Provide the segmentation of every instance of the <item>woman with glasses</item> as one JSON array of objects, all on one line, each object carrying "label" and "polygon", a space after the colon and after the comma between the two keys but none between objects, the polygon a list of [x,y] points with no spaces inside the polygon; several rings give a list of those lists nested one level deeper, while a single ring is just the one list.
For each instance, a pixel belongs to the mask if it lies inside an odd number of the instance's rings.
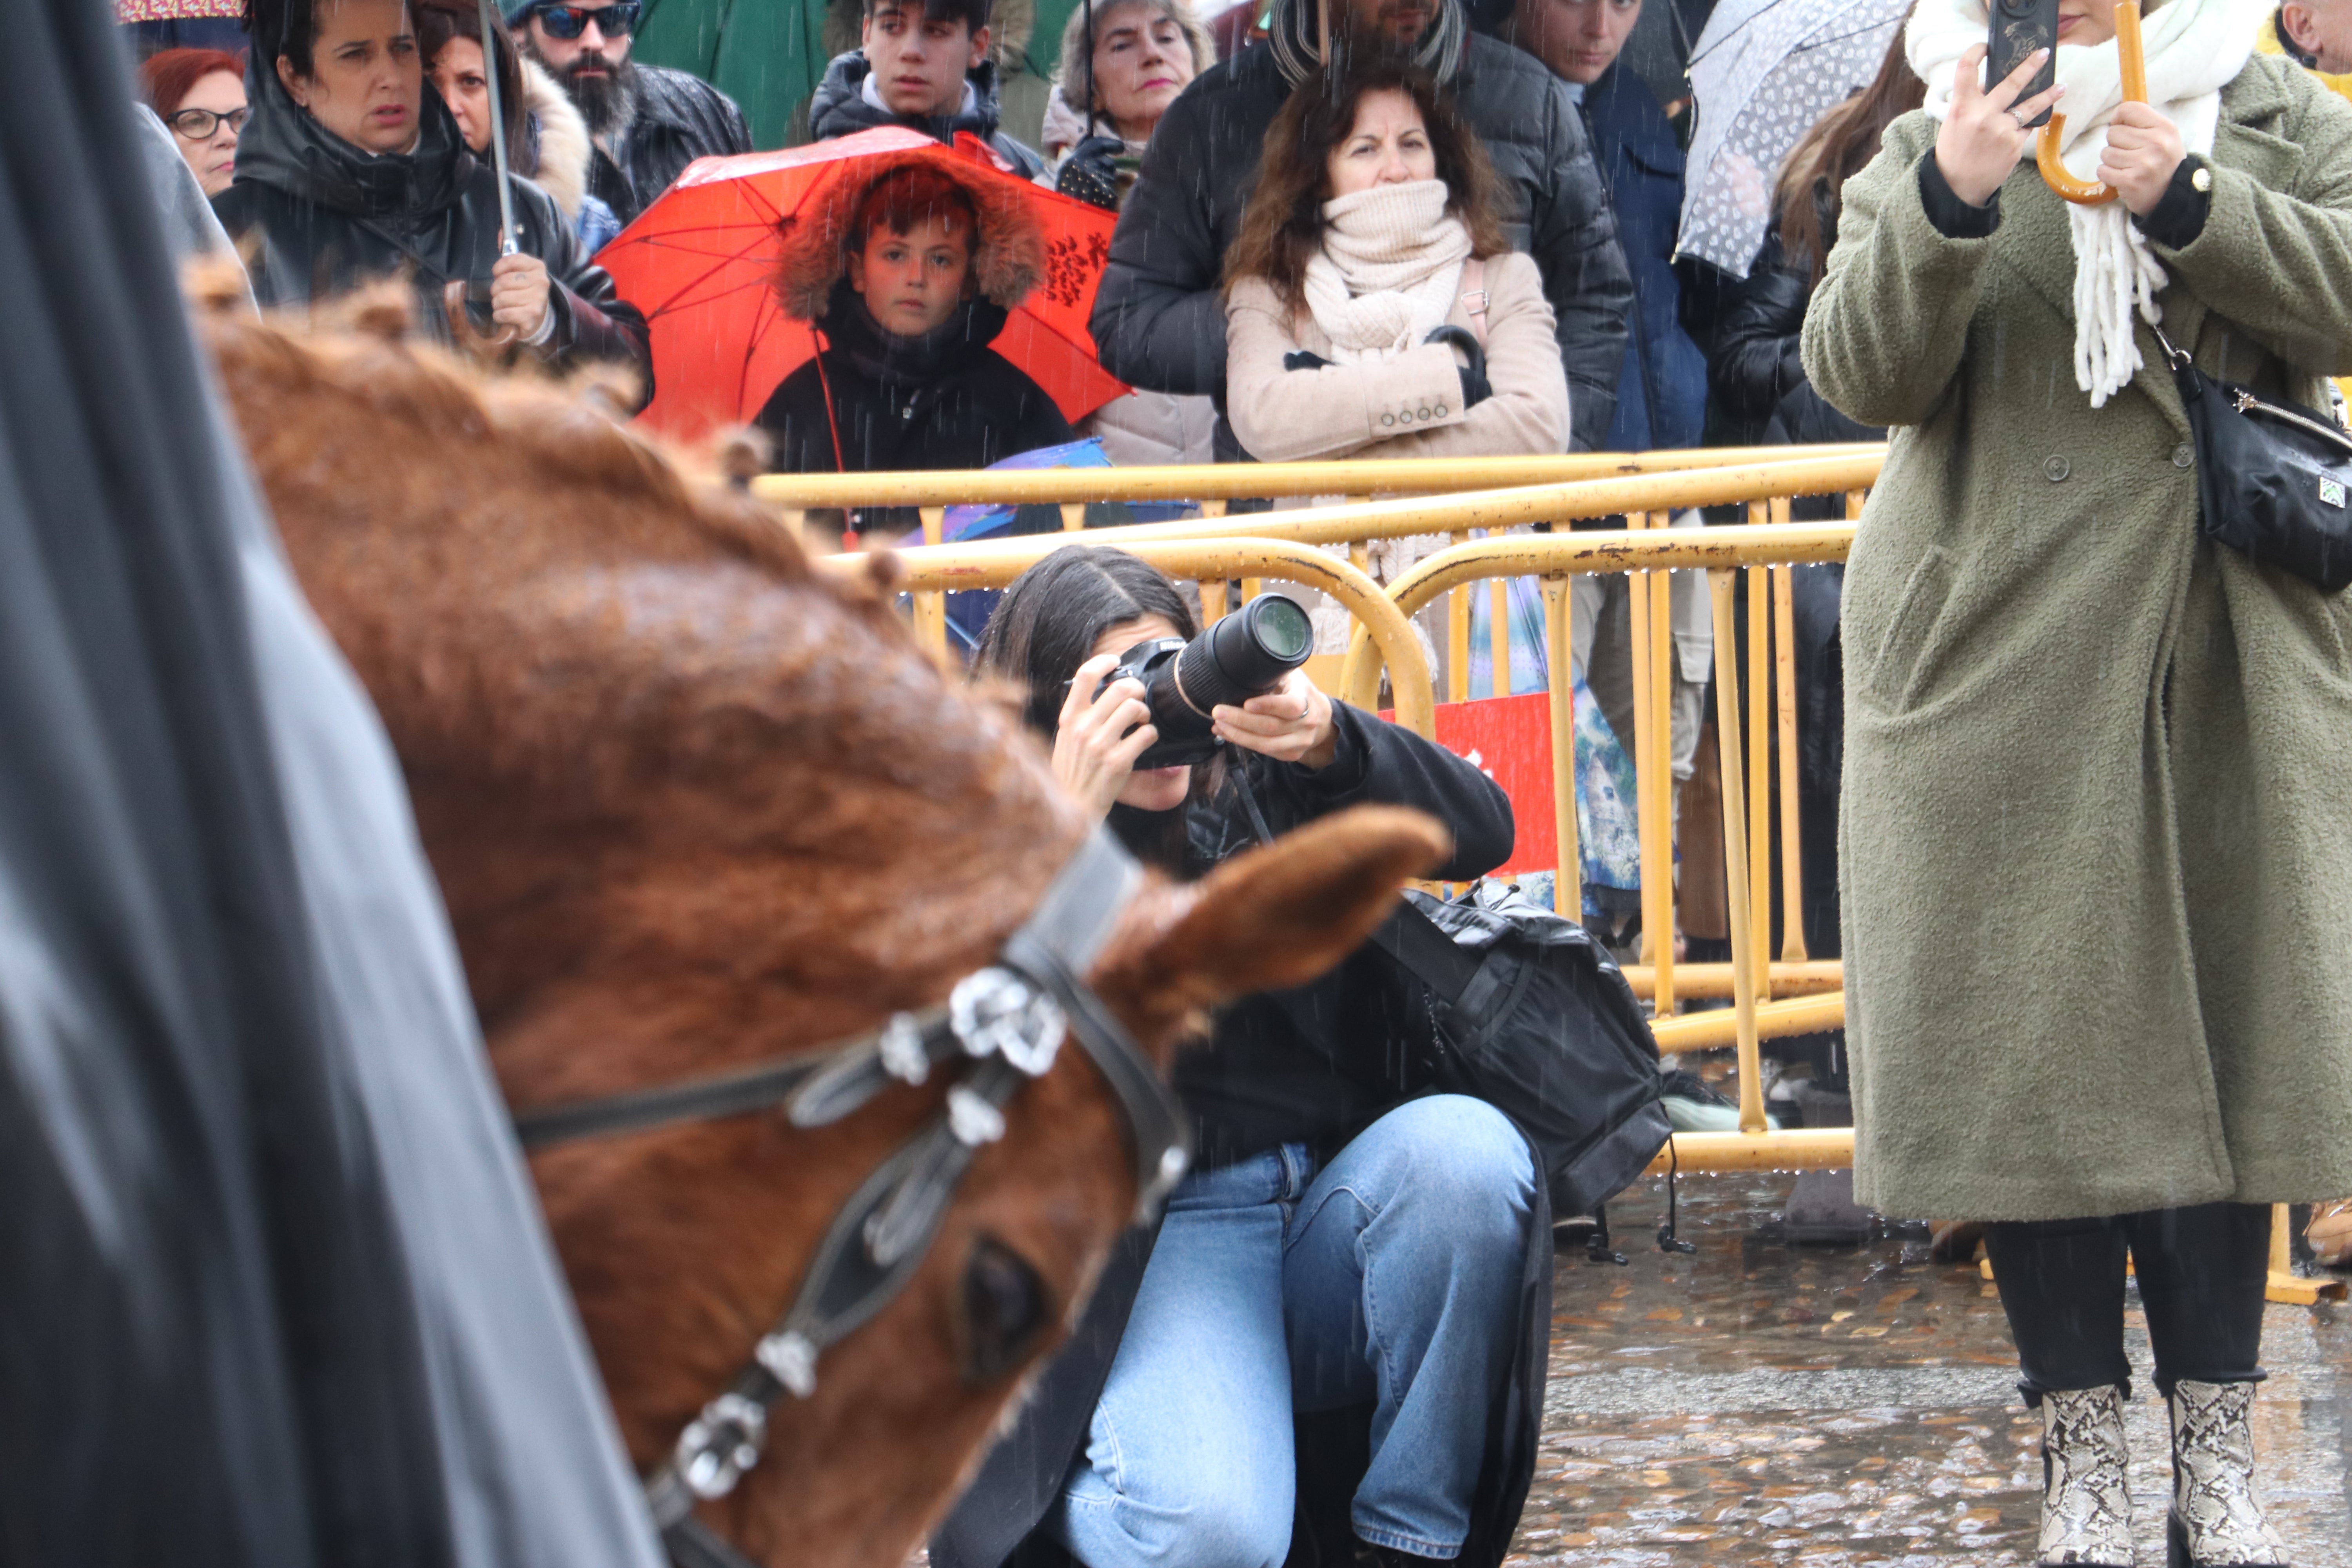
[{"label": "woman with glasses", "polygon": [[257,59],[250,79],[255,100],[234,183],[213,204],[230,237],[248,251],[256,297],[263,307],[299,307],[377,279],[406,276],[418,297],[417,322],[426,336],[467,342],[488,337],[504,351],[558,370],[593,360],[626,363],[650,383],[650,353],[643,315],[618,298],[610,276],[585,257],[557,204],[539,184],[512,174],[503,194],[491,162],[475,157],[440,94],[427,89],[413,15],[405,0],[250,0],[246,13]]},{"label": "woman with glasses", "polygon": [[217,49],[177,48],[161,51],[142,63],[139,75],[143,98],[173,133],[174,143],[208,198],[226,189],[233,179],[238,137],[248,116],[242,57]]}]

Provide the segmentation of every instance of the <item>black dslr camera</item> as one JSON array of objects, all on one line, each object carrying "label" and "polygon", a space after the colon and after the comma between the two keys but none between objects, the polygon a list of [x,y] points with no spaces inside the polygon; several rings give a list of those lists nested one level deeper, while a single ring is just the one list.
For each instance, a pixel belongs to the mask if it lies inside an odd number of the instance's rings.
[{"label": "black dslr camera", "polygon": [[1140,771],[1194,763],[1213,756],[1221,743],[1213,736],[1212,713],[1218,705],[1238,705],[1277,688],[1289,672],[1303,665],[1313,649],[1314,631],[1307,611],[1292,599],[1265,594],[1187,642],[1174,637],[1148,640],[1129,647],[1097,689],[1097,698],[1114,682],[1129,679],[1142,684],[1158,739],[1133,764]]}]

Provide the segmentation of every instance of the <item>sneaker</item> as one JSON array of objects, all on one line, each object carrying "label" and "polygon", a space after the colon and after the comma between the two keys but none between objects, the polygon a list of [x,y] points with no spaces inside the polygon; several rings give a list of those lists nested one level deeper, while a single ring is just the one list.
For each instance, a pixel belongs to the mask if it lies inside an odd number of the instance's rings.
[{"label": "sneaker", "polygon": [[[1738,1103],[1701,1079],[1696,1074],[1680,1068],[1661,1074],[1661,1100],[1675,1131],[1705,1132],[1738,1131],[1739,1127]],[[1768,1127],[1778,1131],[1780,1121],[1768,1115]]]}]

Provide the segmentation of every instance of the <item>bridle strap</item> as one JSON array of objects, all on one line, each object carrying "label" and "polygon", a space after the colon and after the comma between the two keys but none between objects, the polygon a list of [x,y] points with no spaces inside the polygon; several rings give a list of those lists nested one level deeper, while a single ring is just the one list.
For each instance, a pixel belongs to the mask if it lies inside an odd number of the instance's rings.
[{"label": "bridle strap", "polygon": [[543,1109],[516,1119],[526,1148],[756,1111],[784,1103],[795,1127],[824,1126],[856,1110],[894,1080],[920,1083],[933,1068],[963,1059],[942,1111],[866,1178],[828,1225],[791,1307],[757,1345],[753,1358],[682,1432],[673,1454],[646,1482],[647,1503],[677,1568],[749,1568],[749,1560],[695,1516],[697,1502],[726,1495],[761,1457],[770,1410],[783,1394],[812,1395],[821,1353],[887,1308],[922,1263],[978,1148],[1003,1136],[1005,1108],[1025,1082],[1048,1071],[1060,1039],[1074,1035],[1120,1104],[1135,1158],[1138,1219],[1149,1218],[1189,1163],[1188,1121],[1181,1105],[1139,1044],[1081,979],[1106,946],[1142,873],[1117,841],[1099,826],[1064,866],[1026,922],[1003,943],[998,964],[959,981],[947,1007],[895,1016],[880,1029],[825,1053],[693,1082]]}]

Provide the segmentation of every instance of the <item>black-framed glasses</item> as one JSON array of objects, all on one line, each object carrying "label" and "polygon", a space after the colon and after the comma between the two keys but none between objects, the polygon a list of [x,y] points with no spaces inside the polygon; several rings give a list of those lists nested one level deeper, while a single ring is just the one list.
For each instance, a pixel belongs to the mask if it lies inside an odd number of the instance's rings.
[{"label": "black-framed glasses", "polygon": [[178,110],[167,118],[167,122],[175,132],[191,141],[203,142],[212,138],[221,124],[226,122],[233,134],[239,133],[249,116],[249,109],[241,108],[225,114],[199,108],[190,108]]},{"label": "black-framed glasses", "polygon": [[568,41],[581,37],[588,22],[593,20],[605,37],[625,37],[633,35],[643,11],[642,0],[618,0],[614,4],[599,7],[572,4],[541,5],[534,14],[549,37]]}]

